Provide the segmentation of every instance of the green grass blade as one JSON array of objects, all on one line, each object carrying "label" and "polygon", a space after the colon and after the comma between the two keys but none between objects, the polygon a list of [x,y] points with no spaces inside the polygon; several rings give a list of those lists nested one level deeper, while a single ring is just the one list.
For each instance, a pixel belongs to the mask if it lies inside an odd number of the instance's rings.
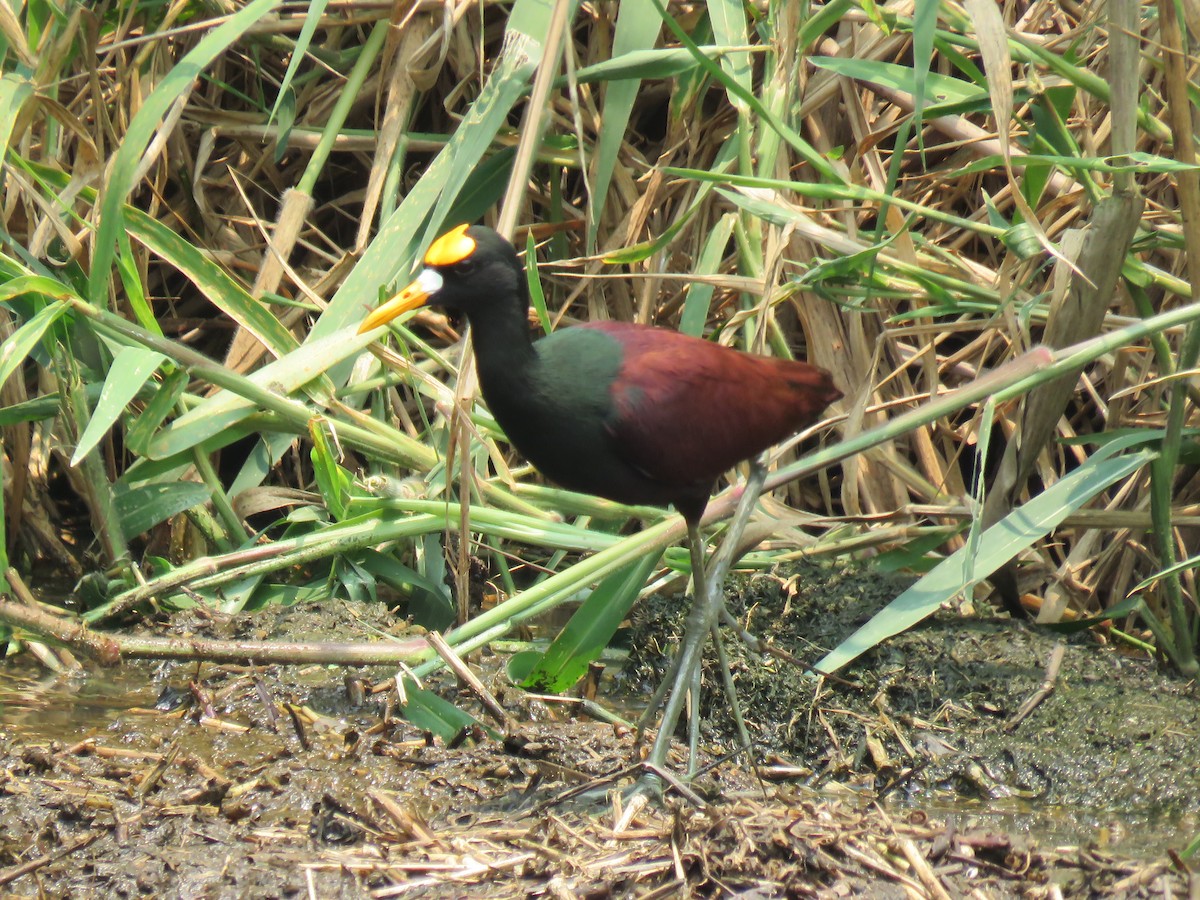
[{"label": "green grass blade", "polygon": [[549,5],[535,0],[518,0],[510,17],[505,49],[462,124],[387,221],[382,224],[378,233],[312,329],[307,341],[319,340],[358,320],[378,299],[380,287],[395,283],[399,274],[408,272],[421,242],[427,243],[445,228],[445,218],[462,187],[507,120],[511,109],[525,94],[540,57],[540,44],[534,39],[520,28],[538,24],[538,11],[529,8],[542,6],[541,13],[548,21]]},{"label": "green grass blade", "polygon": [[544,334],[549,334],[552,329],[552,322],[547,309],[545,297],[538,274],[538,269],[536,261],[536,244],[532,230],[527,234],[526,251],[526,276],[530,297],[531,306],[534,310]]},{"label": "green grass blade", "polygon": [[[1112,459],[1114,452],[1127,446],[1126,442],[1115,442],[1099,451],[1080,467],[983,533],[978,556],[971,560],[968,546],[950,556],[817,663],[816,668],[825,673],[833,673],[888,638],[912,626],[967,589],[974,579],[985,578],[1020,552],[1049,533],[1068,516],[1110,485],[1148,464],[1156,454],[1146,449]],[[963,577],[969,569],[970,577]]]},{"label": "green grass blade", "polygon": [[[698,337],[703,335],[706,329],[711,302],[716,286],[710,283],[696,282],[688,286],[678,329],[683,333]],[[726,213],[717,223],[707,238],[693,270],[695,275],[717,275],[725,255],[725,249],[738,219],[735,214]]]},{"label": "green grass blade", "polygon": [[147,299],[135,259],[128,231],[122,230],[118,232],[116,264],[119,277],[127,300],[139,325],[148,331],[162,336],[162,330]]},{"label": "green grass blade", "polygon": [[355,564],[375,579],[408,596],[405,614],[423,628],[441,630],[453,623],[456,611],[456,605],[445,583],[436,583],[415,570],[382,553],[368,549]]},{"label": "green grass blade", "polygon": [[305,58],[315,33],[320,25],[320,21],[328,4],[328,0],[311,0],[305,11],[304,22],[290,54],[289,62],[283,77],[280,81],[275,102],[268,117],[268,124],[273,121],[279,112],[280,106],[289,95],[295,96],[291,89],[292,82],[301,63]]},{"label": "green grass blade", "polygon": [[785,141],[825,180],[835,183],[842,183],[842,178],[837,171],[826,159],[787,123],[765,107],[759,99],[728,76],[717,63],[709,59],[690,38],[660,0],[651,0],[666,26],[692,55],[699,65],[716,81],[725,86],[730,93],[739,97],[753,114],[759,117],[765,126],[771,128]]},{"label": "green grass blade", "polygon": [[125,226],[124,215],[125,199],[135,186],[135,179],[143,156],[162,120],[173,103],[192,86],[203,70],[243,35],[248,29],[277,5],[278,0],[252,0],[246,6],[229,17],[198,42],[167,74],[146,99],[131,121],[120,146],[113,157],[108,181],[101,197],[99,227],[95,240],[88,294],[95,307],[107,306],[109,279],[118,233]]},{"label": "green grass blade", "polygon": [[[715,44],[719,46],[732,46],[743,47],[748,44],[745,5],[737,0],[708,0],[707,7]],[[741,90],[736,92],[728,91],[728,98],[734,109],[743,110],[747,108],[743,98],[753,90],[751,65],[749,52],[738,51],[725,54],[720,60],[720,66],[731,82],[737,85]]]},{"label": "green grass blade", "polygon": [[147,455],[152,459],[161,459],[192,448],[208,438],[233,425],[260,409],[266,392],[274,395],[277,403],[287,403],[286,396],[300,389],[352,354],[361,351],[370,341],[368,336],[344,334],[306,345],[245,377],[228,371],[231,388],[215,395],[176,420],[161,432],[148,448]]},{"label": "green grass blade", "polygon": [[59,300],[75,298],[79,296],[67,285],[46,275],[24,274],[12,277],[0,285],[0,304],[27,294],[39,295]]},{"label": "green grass blade", "polygon": [[[809,62],[813,65],[856,80],[874,84],[915,95],[918,81],[917,72],[907,66],[877,60],[819,56],[809,57]],[[935,103],[924,108],[926,113],[932,115],[945,107],[984,103],[988,100],[987,90],[963,79],[928,72],[925,77],[925,91]]]},{"label": "green grass blade", "polygon": [[23,105],[34,93],[34,87],[31,81],[9,71],[0,78],[0,160],[6,155],[14,124]]},{"label": "green grass blade", "polygon": [[586,672],[591,662],[599,657],[632,607],[658,561],[657,555],[650,553],[606,577],[589,596],[521,683],[522,688],[541,693],[560,693],[572,687]]},{"label": "green grass blade", "polygon": [[86,428],[80,437],[69,465],[74,467],[90,452],[109,430],[127,406],[166,358],[161,354],[141,348],[125,347],[114,358],[105,381],[101,394]]},{"label": "green grass blade", "polygon": [[65,313],[68,307],[64,304],[54,303],[43,308],[0,345],[0,384],[6,382],[21,365],[28,356],[38,345],[46,331]]},{"label": "green grass blade", "polygon": [[[525,96],[542,54],[542,45],[529,33],[515,29],[510,18],[509,30],[502,55],[471,110],[468,120],[473,127],[458,128],[451,137],[443,154],[448,154],[444,183],[430,214],[421,243],[424,247],[445,230],[446,225],[454,225],[445,220],[457,197],[457,186],[464,184],[490,147],[496,134],[507,122],[510,111]],[[512,17],[518,17],[515,9]],[[533,33],[542,34],[544,29]]]},{"label": "green grass blade", "polygon": [[141,413],[128,424],[125,433],[125,445],[137,455],[144,456],[154,434],[169,415],[174,412],[187,387],[189,380],[188,373],[181,369],[176,369],[164,377],[161,382],[155,386],[153,395],[146,404]]},{"label": "green grass blade", "polygon": [[1102,623],[1106,621],[1120,619],[1133,614],[1143,608],[1144,598],[1134,594],[1093,616],[1056,622],[1039,623],[1047,630],[1063,634],[1072,634]]},{"label": "green grass blade", "polygon": [[[449,634],[447,638],[459,653],[466,653],[507,633],[519,623],[540,614],[577,595],[580,590],[651,553],[657,558],[668,545],[684,535],[685,529],[681,518],[676,516],[621,540],[604,550],[594,553],[568,569],[559,572],[468,621]],[[415,670],[419,677],[439,667],[439,662],[430,660]]]},{"label": "green grass blade", "polygon": [[335,143],[338,138],[368,76],[375,67],[375,62],[384,47],[391,23],[385,18],[375,23],[365,41],[358,47],[354,63],[336,100],[323,125],[320,138],[305,167],[304,173],[296,184],[295,193],[304,198],[312,198],[319,179],[327,170],[327,164]]},{"label": "green grass blade", "polygon": [[125,221],[129,234],[188,278],[210,302],[262,342],[275,357],[280,357],[300,346],[295,336],[277,320],[268,307],[256,299],[199,249],[170,228],[141,211],[126,206],[124,211]]},{"label": "green grass blade", "polygon": [[[627,79],[632,80],[662,79],[676,77],[696,70],[699,66],[691,52],[681,48],[659,48],[653,49],[631,50],[580,69],[576,74],[576,83],[614,82]],[[720,60],[731,51],[726,48],[709,45],[698,45],[697,50],[709,59]],[[763,48],[749,48],[760,52]],[[567,84],[564,76],[560,84]]]},{"label": "green grass blade", "polygon": [[931,79],[939,77],[929,71],[933,57],[933,49],[938,20],[938,12],[941,4],[935,0],[919,0],[915,4],[912,29],[913,37],[913,83],[914,115],[918,137],[922,135],[921,123],[926,112],[926,95]]},{"label": "green grass blade", "polygon": [[339,464],[336,454],[326,433],[324,419],[312,419],[308,432],[313,444],[310,453],[314,477],[327,509],[332,519],[340,521],[347,517],[350,504],[350,495],[354,480],[352,475]]},{"label": "green grass blade", "polygon": [[[605,88],[603,112],[600,122],[600,128],[590,165],[592,172],[588,222],[587,245],[590,250],[595,246],[596,229],[601,219],[612,177],[641,81],[635,78],[624,78],[608,82]],[[624,0],[620,5],[616,24],[611,62],[618,63],[623,57],[651,49],[662,27],[649,0]]]},{"label": "green grass blade", "polygon": [[177,482],[145,485],[132,488],[125,488],[119,485],[114,488],[113,509],[120,521],[124,534],[131,537],[145,532],[155,525],[208,500],[210,495],[208,488],[204,484],[195,482]]},{"label": "green grass blade", "polygon": [[430,691],[416,687],[410,679],[405,679],[405,691],[408,702],[401,706],[402,713],[406,719],[418,728],[436,735],[445,743],[449,743],[457,738],[462,731],[478,724],[475,718]]}]

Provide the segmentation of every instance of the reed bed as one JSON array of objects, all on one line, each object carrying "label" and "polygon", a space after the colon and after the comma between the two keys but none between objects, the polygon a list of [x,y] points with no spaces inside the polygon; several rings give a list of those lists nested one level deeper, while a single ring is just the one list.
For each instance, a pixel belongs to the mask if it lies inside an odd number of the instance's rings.
[{"label": "reed bed", "polygon": [[[1037,606],[1045,622],[1115,616],[1119,634],[1195,674],[1197,493],[1195,435],[1197,192],[1189,35],[1173,4],[1095,3],[668,3],[303,3],[257,0],[241,5],[97,3],[3,8],[0,388],[7,568],[50,567],[78,581],[83,621],[111,625],[130,609],[208,603],[227,611],[334,596],[401,598],[401,609],[464,652],[594,588],[602,600],[572,624],[595,637],[596,620],[687,573],[680,518],[664,510],[626,508],[547,486],[509,450],[477,395],[459,324],[429,312],[400,325],[390,346],[372,346],[354,330],[365,311],[406,279],[427,243],[456,222],[485,220],[511,236],[538,265],[532,326],[546,330],[606,317],[664,325],[758,352],[801,355],[830,371],[845,397],[804,442],[780,449],[750,566],[765,567],[798,554],[850,554],[930,574],[820,667],[829,671],[946,602],[975,604],[995,595]],[[553,677],[568,685],[599,647],[576,641]],[[431,650],[413,654],[418,674],[441,663]],[[480,613],[481,593],[504,601]]]}]

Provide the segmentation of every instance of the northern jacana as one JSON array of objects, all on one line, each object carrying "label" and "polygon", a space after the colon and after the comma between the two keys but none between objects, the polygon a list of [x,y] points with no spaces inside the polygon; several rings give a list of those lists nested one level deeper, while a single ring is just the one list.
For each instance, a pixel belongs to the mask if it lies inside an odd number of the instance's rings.
[{"label": "northern jacana", "polygon": [[527,279],[512,244],[488,227],[461,225],[435,240],[415,281],[365,318],[359,333],[381,326],[405,312],[428,303],[463,313],[471,325],[480,385],[484,399],[510,442],[547,478],[565,488],[628,504],[673,505],[687,522],[697,600],[676,660],[672,702],[667,706],[649,761],[662,768],[679,712],[682,686],[694,683],[700,660],[699,651],[723,603],[720,580],[704,588],[704,546],[698,525],[718,476],[811,424],[826,407],[841,396],[828,373],[806,363],[752,355],[666,329],[619,322],[598,322],[562,329],[535,342],[529,337]]}]

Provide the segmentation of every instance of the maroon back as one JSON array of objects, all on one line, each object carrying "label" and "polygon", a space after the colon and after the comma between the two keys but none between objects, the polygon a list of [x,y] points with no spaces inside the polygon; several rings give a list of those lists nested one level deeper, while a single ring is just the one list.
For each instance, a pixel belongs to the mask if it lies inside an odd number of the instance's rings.
[{"label": "maroon back", "polygon": [[609,425],[619,453],[632,465],[659,482],[684,486],[711,481],[739,462],[756,455],[811,424],[827,406],[841,396],[828,373],[806,363],[752,355],[669,330],[625,323],[605,322],[580,326],[600,330],[617,340],[623,348],[622,364],[612,388],[614,416]]}]

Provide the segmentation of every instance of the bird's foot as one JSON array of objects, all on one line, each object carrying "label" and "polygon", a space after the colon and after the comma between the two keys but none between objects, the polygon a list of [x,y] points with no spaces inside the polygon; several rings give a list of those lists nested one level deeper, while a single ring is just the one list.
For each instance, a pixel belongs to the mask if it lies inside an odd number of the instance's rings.
[{"label": "bird's foot", "polygon": [[703,809],[710,805],[690,783],[691,776],[683,777],[674,773],[668,768],[647,761],[642,764],[643,771],[631,787],[622,792],[619,806],[615,807],[615,817],[614,832],[619,833],[629,829],[637,815],[649,805],[663,806],[669,792],[677,795],[696,808]]},{"label": "bird's foot", "polygon": [[[749,736],[743,721],[717,624],[721,612],[725,610],[723,585],[765,478],[765,470],[756,464],[753,468],[728,530],[710,569],[706,571],[703,540],[697,518],[688,521],[694,588],[694,597],[677,653],[638,725],[639,737],[661,707],[662,716],[656,737],[643,766],[644,772],[628,794],[628,806],[618,818],[618,826],[627,827],[632,818],[653,798],[661,800],[666,786],[700,806],[707,805],[689,784],[697,773],[699,736],[699,702],[701,682],[701,655],[708,638],[713,637],[724,676],[724,688],[734,713],[743,746],[749,746]],[[684,703],[689,696],[691,700],[689,711],[689,756],[687,776],[683,778],[672,774],[666,760]]]}]

